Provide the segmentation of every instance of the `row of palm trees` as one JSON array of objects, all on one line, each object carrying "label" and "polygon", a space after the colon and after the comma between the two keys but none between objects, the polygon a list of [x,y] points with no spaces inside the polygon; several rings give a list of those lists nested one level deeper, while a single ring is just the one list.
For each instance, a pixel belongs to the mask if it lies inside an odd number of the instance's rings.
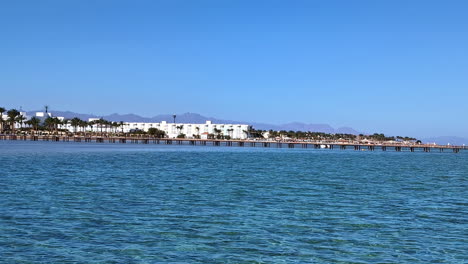
[{"label": "row of palm trees", "polygon": [[[209,134],[208,137],[214,139],[228,139],[232,138],[232,133],[234,129],[227,129],[228,135],[223,135],[223,133],[221,129],[214,128],[213,130],[213,134]],[[184,125],[178,125],[180,126],[176,126],[178,137],[179,138],[184,138],[187,136],[186,135],[182,133],[182,132]],[[195,127],[196,133],[196,134],[191,135],[195,138],[200,138],[200,129],[197,125],[197,127]]]},{"label": "row of palm trees", "polygon": [[285,138],[305,140],[345,140],[349,141],[362,140],[366,139],[372,141],[380,142],[389,141],[405,141],[422,142],[412,137],[392,136],[387,136],[382,133],[376,133],[369,135],[359,134],[359,135],[340,133],[326,133],[322,132],[300,131],[289,131],[283,130],[279,131],[269,130],[257,130],[252,128],[247,131],[243,131],[248,133],[251,137],[256,138],[263,138],[267,134],[269,139],[281,138]]},{"label": "row of palm trees", "polygon": [[[116,122],[109,121],[102,118],[87,122],[77,117],[62,120],[56,117],[48,117],[43,121],[37,117],[33,117],[28,120],[16,109],[11,109],[7,111],[4,107],[0,107],[0,133],[4,133],[6,127],[12,134],[16,133],[16,124],[19,124],[20,130],[24,130],[23,125],[27,125],[31,129],[33,134],[39,130],[46,130],[57,133],[61,129],[68,124],[74,129],[73,133],[86,132],[88,127],[96,126],[100,129],[100,133],[107,132],[117,133],[119,127],[123,134],[125,125],[124,121]],[[319,132],[301,131],[290,131],[258,130],[252,128],[243,132],[255,138],[263,138],[268,131],[268,137],[274,139],[280,137],[286,137],[294,139],[329,140],[359,140],[365,138],[375,141],[392,141],[396,140],[405,141],[416,141],[416,138],[399,136],[395,137],[388,137],[383,134],[375,133],[372,135],[335,134]],[[232,138],[232,133],[233,129],[228,129],[228,135],[223,135],[222,130],[214,128],[213,134],[209,134],[209,138],[224,139]],[[182,132],[184,125],[176,126],[180,137],[186,137]],[[158,130],[152,132],[159,137],[165,136]],[[197,134],[193,137],[199,137],[199,132],[200,128],[196,126]],[[2,116],[6,112],[6,121]],[[46,113],[48,108],[46,105]]]},{"label": "row of palm trees", "polygon": [[64,124],[68,124],[68,123],[74,128],[74,132],[77,133],[80,127],[82,131],[86,131],[86,128],[89,127],[96,125],[100,128],[100,132],[102,133],[104,128],[107,133],[110,130],[115,133],[117,133],[117,132],[120,127],[122,134],[123,132],[124,127],[126,124],[122,121],[118,122],[114,122],[103,119],[102,118],[97,120],[87,122],[76,117],[75,118],[68,120],[64,120]]},{"label": "row of palm trees", "polygon": [[67,119],[61,120],[56,117],[47,117],[44,122],[44,126],[48,128],[49,131],[55,130],[56,133],[58,129],[69,124],[73,129],[74,133],[82,132],[86,132],[88,127],[98,126],[101,134],[104,132],[110,132],[117,133],[119,128],[121,128],[121,132],[123,133],[124,126],[127,125],[122,121],[118,122],[114,122],[103,119],[102,118],[97,120],[89,121],[85,121],[79,118],[75,117],[71,119]]},{"label": "row of palm trees", "polygon": [[[0,107],[0,131],[4,132],[6,124],[12,131],[15,131],[15,124],[18,123],[22,126],[26,119],[26,117],[22,115],[21,115],[20,111],[19,111],[15,109],[11,109],[7,111],[4,107]],[[3,119],[3,115],[6,111],[7,117],[6,121]]]},{"label": "row of palm trees", "polygon": [[[116,134],[120,127],[122,133],[126,124],[122,121],[118,122],[114,122],[103,119],[100,119],[88,122],[76,117],[71,119],[66,119],[62,120],[56,117],[48,117],[43,121],[37,117],[33,117],[29,120],[16,109],[11,109],[7,111],[4,107],[0,107],[0,134],[7,130],[14,134],[17,128],[18,123],[20,130],[31,129],[33,133],[40,130],[47,130],[50,132],[54,131],[56,133],[69,123],[74,128],[74,132],[86,132],[87,127],[99,126],[101,134],[104,129],[106,133],[110,130]],[[4,113],[6,113],[6,119],[3,118]],[[24,129],[23,125],[29,126]]]}]

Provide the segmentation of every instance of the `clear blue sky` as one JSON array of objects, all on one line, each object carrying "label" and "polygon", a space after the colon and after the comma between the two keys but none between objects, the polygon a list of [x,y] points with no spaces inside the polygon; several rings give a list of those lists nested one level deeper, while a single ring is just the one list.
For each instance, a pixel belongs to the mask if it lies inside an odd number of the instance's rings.
[{"label": "clear blue sky", "polygon": [[430,136],[447,135],[468,136],[468,1],[255,1],[168,1],[77,1],[26,1],[17,0],[0,2],[0,106],[37,110],[47,103],[53,109],[99,114],[132,113],[148,116],[165,113],[194,112],[225,119],[275,123],[298,121],[313,123],[327,123],[333,126],[350,126],[361,131],[377,131],[395,135]]}]

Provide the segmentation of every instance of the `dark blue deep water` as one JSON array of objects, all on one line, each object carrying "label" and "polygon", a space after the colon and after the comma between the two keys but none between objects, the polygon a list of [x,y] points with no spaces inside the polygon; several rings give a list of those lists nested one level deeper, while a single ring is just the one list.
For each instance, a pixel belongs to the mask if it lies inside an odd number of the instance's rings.
[{"label": "dark blue deep water", "polygon": [[332,150],[181,146],[45,142],[13,142],[1,141],[0,146],[0,263],[468,263],[468,152],[452,153],[363,152]]}]

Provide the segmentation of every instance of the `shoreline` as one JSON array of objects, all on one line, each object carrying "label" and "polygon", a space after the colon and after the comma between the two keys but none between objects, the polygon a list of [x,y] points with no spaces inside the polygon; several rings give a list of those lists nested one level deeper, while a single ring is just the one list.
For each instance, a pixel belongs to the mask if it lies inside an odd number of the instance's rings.
[{"label": "shoreline", "polygon": [[462,150],[467,150],[468,146],[442,145],[416,144],[376,143],[369,143],[329,141],[282,141],[260,140],[239,140],[201,139],[171,138],[141,137],[124,137],[84,136],[49,136],[39,135],[35,136],[31,135],[0,135],[0,140],[11,141],[37,141],[68,142],[107,143],[134,144],[149,144],[180,145],[188,145],[238,147],[284,148],[301,148],[305,149],[309,148],[318,149],[332,149],[364,151],[374,151],[379,150],[383,151],[392,150],[395,152],[431,152],[431,150],[438,152],[444,152],[444,150],[452,150],[453,153],[458,153]]}]

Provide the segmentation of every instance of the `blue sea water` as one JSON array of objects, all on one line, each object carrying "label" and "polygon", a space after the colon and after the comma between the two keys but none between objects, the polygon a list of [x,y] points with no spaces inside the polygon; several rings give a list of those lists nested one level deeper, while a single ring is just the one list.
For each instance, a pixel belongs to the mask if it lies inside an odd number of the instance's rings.
[{"label": "blue sea water", "polygon": [[450,153],[366,152],[331,150],[148,145],[47,142],[16,142],[0,141],[0,263],[458,263],[468,263],[468,152]]}]

